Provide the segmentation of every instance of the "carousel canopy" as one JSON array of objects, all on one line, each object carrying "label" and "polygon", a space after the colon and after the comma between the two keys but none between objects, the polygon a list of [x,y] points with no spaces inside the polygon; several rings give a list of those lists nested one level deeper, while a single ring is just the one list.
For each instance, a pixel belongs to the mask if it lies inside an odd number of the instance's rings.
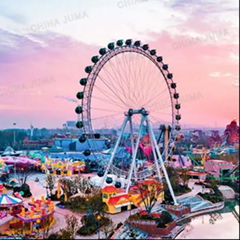
[{"label": "carousel canopy", "polygon": [[0,207],[10,206],[13,205],[17,205],[21,203],[22,201],[22,199],[17,198],[13,196],[11,196],[7,194],[1,194],[0,197]]},{"label": "carousel canopy", "polygon": [[5,164],[11,165],[15,165],[17,167],[28,167],[32,166],[37,165],[38,161],[37,161],[33,159],[31,159],[27,157],[17,157],[5,156],[7,157],[2,157],[3,160]]}]

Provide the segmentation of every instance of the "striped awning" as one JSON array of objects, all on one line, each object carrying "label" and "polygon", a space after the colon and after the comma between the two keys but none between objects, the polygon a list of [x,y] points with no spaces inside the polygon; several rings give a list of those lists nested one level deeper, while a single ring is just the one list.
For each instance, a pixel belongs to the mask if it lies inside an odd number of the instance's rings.
[{"label": "striped awning", "polygon": [[0,197],[0,207],[2,207],[7,206],[20,204],[22,201],[22,199],[17,198],[13,196],[11,196],[7,194],[1,194]]}]

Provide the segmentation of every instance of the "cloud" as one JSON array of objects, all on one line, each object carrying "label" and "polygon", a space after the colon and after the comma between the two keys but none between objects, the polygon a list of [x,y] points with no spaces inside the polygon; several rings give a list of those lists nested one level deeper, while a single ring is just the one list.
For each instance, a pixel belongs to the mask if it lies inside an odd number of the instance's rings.
[{"label": "cloud", "polygon": [[233,74],[231,73],[225,73],[217,72],[213,72],[208,75],[211,77],[217,77],[215,78],[220,77],[233,77]]},{"label": "cloud", "polygon": [[[40,126],[44,125],[49,127],[60,126],[67,120],[75,119],[74,105],[71,101],[60,101],[59,98],[70,99],[75,98],[76,94],[80,90],[79,79],[86,76],[84,66],[91,64],[91,56],[98,54],[99,47],[107,46],[108,42],[120,39],[132,38],[149,44],[151,48],[157,49],[159,55],[163,56],[164,62],[168,63],[178,85],[178,89],[183,106],[182,110],[183,122],[208,124],[218,118],[222,125],[230,117],[236,114],[238,94],[229,82],[231,78],[236,78],[238,57],[235,51],[237,47],[236,1],[184,0],[141,0],[116,0],[78,1],[72,0],[70,5],[68,1],[62,0],[60,6],[59,1],[53,0],[47,5],[40,5],[33,1],[24,1],[20,4],[9,4],[5,0],[4,4],[8,9],[7,13],[13,20],[0,12],[1,27],[0,32],[0,87],[0,100],[2,108],[0,113],[4,118],[3,126],[7,126],[11,119],[18,119],[23,126],[28,121]],[[24,17],[23,21],[17,22],[16,13]],[[86,17],[73,18],[79,13],[86,13]],[[75,20],[64,24],[65,16]],[[225,111],[221,111],[215,106],[221,106],[223,103]],[[212,78],[218,79],[218,84],[212,84]],[[49,24],[57,20],[58,24]],[[4,2],[0,2],[1,10]],[[201,98],[197,93],[201,92]]]},{"label": "cloud", "polygon": [[55,96],[55,98],[58,98],[66,100],[70,102],[78,103],[77,102],[77,100],[76,99],[64,96]]}]

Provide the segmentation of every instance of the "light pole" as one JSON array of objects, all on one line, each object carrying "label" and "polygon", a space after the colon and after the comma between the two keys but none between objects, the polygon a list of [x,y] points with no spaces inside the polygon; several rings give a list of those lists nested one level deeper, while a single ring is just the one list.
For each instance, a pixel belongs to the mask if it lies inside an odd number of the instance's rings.
[{"label": "light pole", "polygon": [[[16,142],[15,129],[14,127],[13,132],[13,147],[15,147]],[[13,123],[13,126],[16,126],[16,123]]]},{"label": "light pole", "polygon": [[100,239],[100,224],[101,216],[99,215],[97,215],[97,227],[98,239]]}]

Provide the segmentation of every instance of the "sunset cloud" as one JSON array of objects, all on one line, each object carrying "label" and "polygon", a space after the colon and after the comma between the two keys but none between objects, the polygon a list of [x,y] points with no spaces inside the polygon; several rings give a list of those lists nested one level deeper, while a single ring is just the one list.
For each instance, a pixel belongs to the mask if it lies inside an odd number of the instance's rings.
[{"label": "sunset cloud", "polygon": [[90,64],[91,56],[96,55],[100,47],[106,46],[108,42],[126,38],[141,39],[144,43],[146,42],[160,54],[169,65],[177,83],[181,101],[182,95],[182,123],[186,125],[195,125],[216,126],[225,126],[234,116],[238,116],[238,92],[235,84],[238,77],[238,42],[238,25],[237,21],[238,1],[216,1],[166,0],[162,1],[154,0],[119,0],[78,1],[54,0],[45,5],[38,2],[25,0],[18,4],[12,0],[0,2],[0,128],[10,127],[13,121],[17,122],[19,127],[28,127],[30,123],[40,127],[61,127],[63,122],[77,119],[74,110],[76,103],[66,99],[74,99],[77,92],[80,88],[79,79],[85,76],[84,67]]}]

